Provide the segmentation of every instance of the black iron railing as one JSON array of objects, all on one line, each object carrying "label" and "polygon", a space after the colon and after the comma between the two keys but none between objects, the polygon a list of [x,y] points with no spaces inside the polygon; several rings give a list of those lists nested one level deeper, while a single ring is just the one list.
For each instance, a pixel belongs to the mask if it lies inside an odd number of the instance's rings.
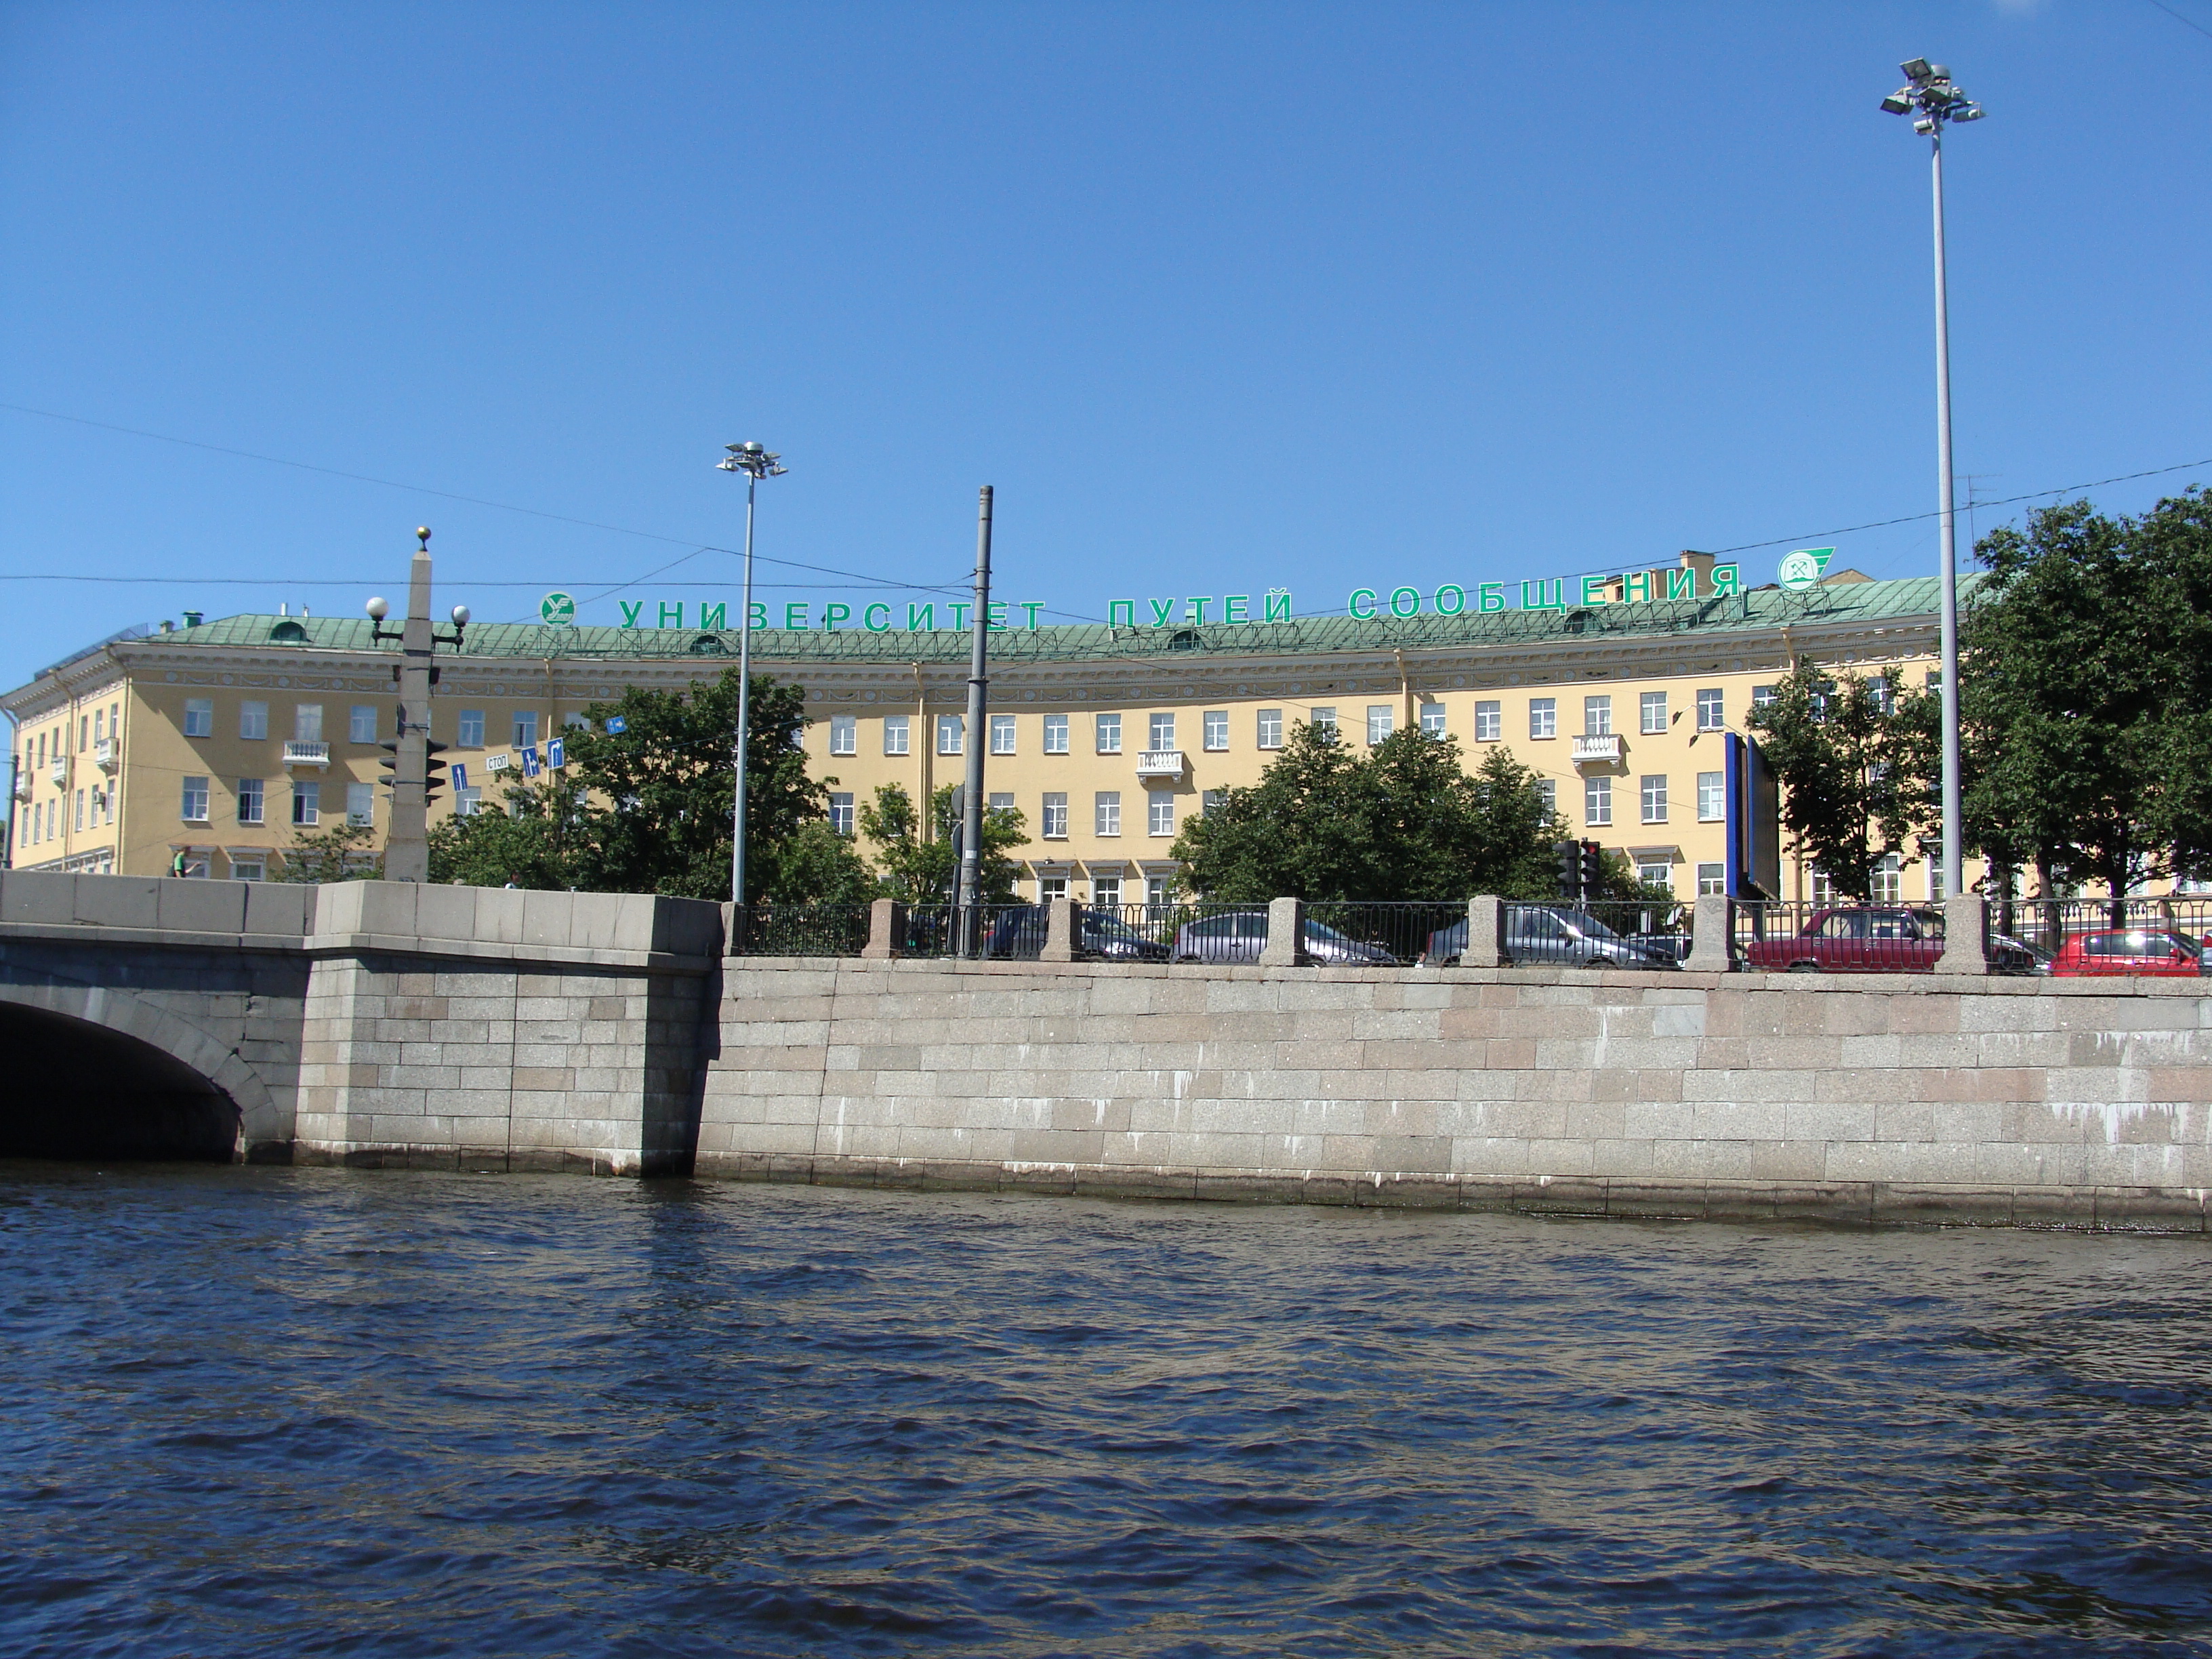
[{"label": "black iron railing", "polygon": [[1924,903],[1832,903],[1776,900],[1738,902],[1735,907],[1734,937],[1735,967],[1753,971],[1844,972],[1932,972],[1945,950],[1944,913],[1940,906]]},{"label": "black iron railing", "polygon": [[859,957],[869,941],[872,907],[866,903],[786,905],[765,902],[736,907],[728,951],[731,955]]},{"label": "black iron railing", "polygon": [[1656,969],[1677,969],[1690,953],[1690,911],[1675,902],[1587,901],[1506,904],[1500,949],[1506,960],[1516,966],[1547,965]]}]

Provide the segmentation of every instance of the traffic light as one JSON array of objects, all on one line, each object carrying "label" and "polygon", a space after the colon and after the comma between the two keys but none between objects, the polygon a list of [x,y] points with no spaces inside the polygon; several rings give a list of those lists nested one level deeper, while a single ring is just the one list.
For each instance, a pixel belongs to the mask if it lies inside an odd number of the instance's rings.
[{"label": "traffic light", "polygon": [[426,738],[426,752],[424,800],[426,810],[437,798],[445,781],[441,775],[446,769],[447,763],[436,758],[436,755],[445,750],[449,745]]},{"label": "traffic light", "polygon": [[[395,739],[380,743],[379,747],[386,752],[386,757],[380,761],[379,765],[387,775],[381,781],[386,787],[394,789],[395,794],[397,761],[396,757],[398,744]],[[404,728],[404,707],[400,714]]]},{"label": "traffic light", "polygon": [[1583,841],[1580,846],[1580,859],[1581,896],[1586,899],[1594,897],[1602,890],[1604,872],[1601,844],[1594,841]]},{"label": "traffic light", "polygon": [[1582,864],[1579,843],[1572,841],[1563,841],[1555,845],[1557,865],[1556,876],[1559,899],[1571,902],[1579,897]]}]

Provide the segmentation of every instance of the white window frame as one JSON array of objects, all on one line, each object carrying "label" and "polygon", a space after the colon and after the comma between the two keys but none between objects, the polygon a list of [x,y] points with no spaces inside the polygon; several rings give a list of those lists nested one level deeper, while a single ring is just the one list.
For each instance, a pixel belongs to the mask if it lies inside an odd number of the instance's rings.
[{"label": "white window frame", "polygon": [[1502,739],[1502,702],[1496,700],[1480,700],[1474,704],[1474,738],[1477,743],[1498,741]]},{"label": "white window frame", "polygon": [[964,754],[964,714],[941,714],[934,718],[935,752],[939,757],[959,757]]},{"label": "white window frame", "polygon": [[1043,718],[1042,752],[1048,755],[1064,755],[1070,752],[1070,715],[1063,714],[1047,714]]},{"label": "white window frame", "polygon": [[[346,823],[354,827],[373,827],[374,816],[375,787],[374,782],[349,781],[346,784]],[[471,793],[480,799],[481,786],[469,786]]]},{"label": "white window frame", "polygon": [[1440,739],[1448,734],[1446,706],[1442,701],[1431,700],[1418,704],[1419,727],[1424,735],[1432,739]]},{"label": "white window frame", "polygon": [[1176,715],[1172,712],[1154,711],[1148,715],[1148,752],[1169,752],[1176,750]]},{"label": "white window frame", "polygon": [[515,709],[511,718],[512,744],[517,749],[526,748],[538,743],[538,712],[534,709]]},{"label": "white window frame", "polygon": [[1585,823],[1588,827],[1600,828],[1611,826],[1612,821],[1612,779],[1608,775],[1598,774],[1585,778]]},{"label": "white window frame", "polygon": [[1017,717],[1011,714],[992,714],[990,718],[990,754],[996,756],[1011,756],[1017,752]]},{"label": "white window frame", "polygon": [[1148,834],[1153,837],[1171,836],[1175,834],[1175,796],[1171,790],[1152,790],[1147,792],[1147,815]]},{"label": "white window frame", "polygon": [[300,703],[295,705],[295,721],[294,741],[299,743],[320,743],[324,741],[324,706],[319,703]]},{"label": "white window frame", "polygon": [[828,819],[833,831],[849,839],[856,833],[856,797],[853,792],[831,792],[828,797]]},{"label": "white window frame", "polygon": [[1340,738],[1340,732],[1336,708],[1333,706],[1309,708],[1307,721],[1317,735],[1323,736],[1333,741]]},{"label": "white window frame", "polygon": [[295,780],[292,785],[292,810],[290,822],[298,827],[316,827],[319,824],[320,805],[320,784],[319,781]]},{"label": "white window frame", "polygon": [[1528,709],[1530,741],[1555,740],[1557,734],[1557,699],[1553,697],[1531,697]]},{"label": "white window frame", "polygon": [[1725,771],[1698,773],[1698,818],[1700,823],[1722,822],[1725,820]]},{"label": "white window frame", "polygon": [[1595,694],[1584,696],[1584,735],[1594,737],[1613,735],[1612,720],[1612,697],[1610,694]]},{"label": "white window frame", "polygon": [[1367,744],[1371,747],[1387,740],[1395,731],[1395,709],[1394,704],[1367,704],[1366,717]]},{"label": "white window frame", "polygon": [[[243,825],[262,825],[265,821],[265,780],[256,778],[241,778],[237,781],[235,798],[236,822]],[[250,802],[252,815],[247,815]]]},{"label": "white window frame", "polygon": [[486,717],[484,709],[477,708],[462,708],[458,713],[455,743],[457,747],[475,749],[485,747]]},{"label": "white window frame", "polygon": [[1064,840],[1068,838],[1068,798],[1066,792],[1047,792],[1042,795],[1041,817],[1042,825],[1041,834],[1043,839]]},{"label": "white window frame", "polygon": [[1230,745],[1230,714],[1228,710],[1205,710],[1201,717],[1201,730],[1203,750],[1207,752],[1225,752]]},{"label": "white window frame", "polygon": [[848,714],[834,714],[830,717],[828,739],[828,753],[833,756],[858,756],[858,716]]},{"label": "white window frame", "polygon": [[1118,837],[1121,833],[1121,802],[1119,791],[1103,791],[1096,793],[1094,803],[1094,834],[1103,837]]},{"label": "white window frame", "polygon": [[[202,775],[185,775],[181,778],[180,799],[180,821],[189,823],[202,823],[210,822],[210,779]],[[49,831],[54,828],[54,814],[50,811],[47,816]]]},{"label": "white window frame", "polygon": [[214,705],[212,698],[187,698],[185,706],[183,735],[188,738],[211,738],[213,730]]},{"label": "white window frame", "polygon": [[378,740],[378,712],[375,705],[356,705],[349,706],[349,742],[356,744],[374,744]]},{"label": "white window frame", "polygon": [[905,757],[910,754],[910,719],[906,714],[885,716],[884,722],[884,754],[887,757]]},{"label": "white window frame", "polygon": [[1696,691],[1697,729],[1699,732],[1725,730],[1725,696],[1723,688],[1700,688]]},{"label": "white window frame", "polygon": [[1640,735],[1663,735],[1668,729],[1668,693],[1662,690],[1639,693]]},{"label": "white window frame", "polygon": [[1260,708],[1256,711],[1255,729],[1256,747],[1262,750],[1279,750],[1283,744],[1283,709],[1278,708]]},{"label": "white window frame", "polygon": [[1669,789],[1668,775],[1643,775],[1639,781],[1641,822],[1649,824],[1660,824],[1668,822]]},{"label": "white window frame", "polygon": [[1097,753],[1102,755],[1118,755],[1122,752],[1122,715],[1119,713],[1100,713],[1094,716],[1094,737]]}]

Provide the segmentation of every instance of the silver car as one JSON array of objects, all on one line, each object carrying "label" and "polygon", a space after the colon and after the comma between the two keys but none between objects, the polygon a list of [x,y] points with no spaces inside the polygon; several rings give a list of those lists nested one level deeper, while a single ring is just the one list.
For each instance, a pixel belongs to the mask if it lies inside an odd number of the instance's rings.
[{"label": "silver car", "polygon": [[[1625,939],[1594,916],[1569,908],[1516,903],[1507,905],[1502,951],[1513,964],[1552,963],[1590,967],[1677,968],[1680,963],[1673,939]],[[1468,925],[1462,920],[1431,935],[1425,959],[1434,965],[1456,962],[1466,949]]]},{"label": "silver car", "polygon": [[[1257,963],[1268,937],[1269,914],[1264,908],[1222,912],[1188,924],[1178,929],[1174,951],[1176,961]],[[1314,962],[1354,965],[1396,965],[1397,958],[1382,948],[1360,942],[1309,917],[1304,927],[1304,954]]]}]

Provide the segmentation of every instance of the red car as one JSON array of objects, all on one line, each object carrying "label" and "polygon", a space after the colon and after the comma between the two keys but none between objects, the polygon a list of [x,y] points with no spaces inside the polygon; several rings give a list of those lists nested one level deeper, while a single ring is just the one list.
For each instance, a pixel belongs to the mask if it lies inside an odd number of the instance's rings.
[{"label": "red car", "polygon": [[2053,975],[2124,975],[2197,977],[2202,973],[2203,945],[2197,938],[2176,931],[2135,928],[2078,934],[2068,939],[2052,959],[2050,970]]},{"label": "red car", "polygon": [[1944,919],[1941,910],[1927,908],[1867,906],[1816,910],[1796,935],[1745,940],[1741,948],[1744,967],[1771,971],[1932,971],[1944,949]]}]

